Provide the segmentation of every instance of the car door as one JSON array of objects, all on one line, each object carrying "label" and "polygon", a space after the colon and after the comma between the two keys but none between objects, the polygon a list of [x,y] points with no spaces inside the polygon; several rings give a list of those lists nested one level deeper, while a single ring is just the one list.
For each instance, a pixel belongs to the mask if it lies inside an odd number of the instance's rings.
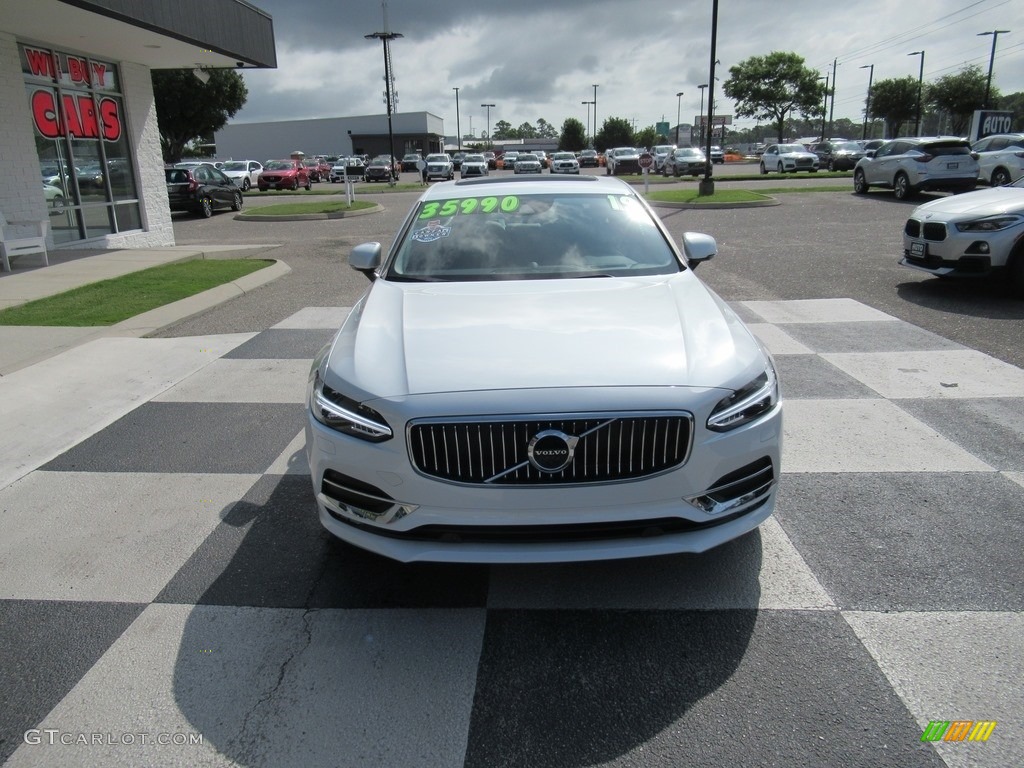
[{"label": "car door", "polygon": [[776,170],[779,160],[778,145],[770,145],[765,151],[762,156],[762,162],[766,170],[769,171]]},{"label": "car door", "polygon": [[253,161],[248,162],[248,173],[251,185],[257,185],[259,175],[262,171],[262,166],[259,162]]},{"label": "car door", "polygon": [[229,177],[218,169],[210,167],[205,169],[207,173],[207,182],[210,187],[210,196],[215,200],[215,204],[222,206],[229,206],[233,203],[235,195],[238,189]]},{"label": "car door", "polygon": [[881,184],[891,185],[898,162],[896,156],[904,151],[902,147],[906,146],[905,142],[892,141],[881,146],[877,151],[871,163],[865,165],[865,175],[869,184]]}]

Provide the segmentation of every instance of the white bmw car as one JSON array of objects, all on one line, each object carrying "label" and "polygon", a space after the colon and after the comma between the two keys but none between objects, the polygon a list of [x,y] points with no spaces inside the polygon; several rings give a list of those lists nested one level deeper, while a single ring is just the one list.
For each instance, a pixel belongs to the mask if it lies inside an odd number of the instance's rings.
[{"label": "white bmw car", "polygon": [[644,199],[620,180],[590,176],[489,178],[434,185],[416,202],[389,251],[376,242],[354,248],[349,263],[372,280],[331,343],[316,357],[309,378],[306,447],[321,525],[346,542],[397,560],[501,563],[579,561],[705,551],[753,530],[773,512],[779,475],[783,411],[771,356],[727,304],[696,278],[693,267],[716,254],[714,239],[690,232],[676,245]]}]

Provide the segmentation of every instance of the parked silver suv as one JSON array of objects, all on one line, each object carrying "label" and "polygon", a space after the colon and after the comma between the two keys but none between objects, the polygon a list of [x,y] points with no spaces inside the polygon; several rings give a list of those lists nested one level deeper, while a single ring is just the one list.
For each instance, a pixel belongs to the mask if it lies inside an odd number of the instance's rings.
[{"label": "parked silver suv", "polygon": [[990,135],[972,144],[973,151],[978,155],[981,179],[993,186],[1001,186],[1024,177],[1024,133]]},{"label": "parked silver suv", "polygon": [[881,146],[873,156],[860,159],[854,169],[854,192],[866,194],[872,186],[891,188],[898,200],[907,200],[922,190],[935,191],[961,192],[973,190],[978,183],[979,164],[967,140],[954,137],[905,137],[891,140]]}]

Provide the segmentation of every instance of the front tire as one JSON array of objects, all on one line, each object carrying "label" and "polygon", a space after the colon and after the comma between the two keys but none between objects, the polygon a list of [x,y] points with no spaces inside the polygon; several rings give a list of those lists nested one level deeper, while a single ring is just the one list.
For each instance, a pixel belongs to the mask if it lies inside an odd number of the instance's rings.
[{"label": "front tire", "polygon": [[251,187],[251,183],[249,179],[245,178],[244,180],[243,178],[242,189],[244,191],[248,191]]},{"label": "front tire", "polygon": [[784,169],[783,163],[780,161],[778,164],[777,168],[777,172],[781,174],[785,172]]},{"label": "front tire", "polygon": [[905,173],[900,172],[895,177],[893,181],[893,190],[895,198],[902,201],[910,199],[913,195],[914,191],[909,181],[909,179]]},{"label": "front tire", "polygon": [[305,188],[307,191],[311,191],[312,185],[309,177],[307,177]]},{"label": "front tire", "polygon": [[863,170],[857,169],[854,173],[854,192],[857,194],[867,194],[869,190],[869,186],[866,180],[866,177]]},{"label": "front tire", "polygon": [[762,161],[759,166],[760,172],[763,175],[767,175],[768,171],[764,163]]},{"label": "front tire", "polygon": [[999,186],[1003,186],[1010,183],[1011,179],[1010,174],[1004,168],[998,168],[993,173],[991,179],[991,186],[995,187]]}]

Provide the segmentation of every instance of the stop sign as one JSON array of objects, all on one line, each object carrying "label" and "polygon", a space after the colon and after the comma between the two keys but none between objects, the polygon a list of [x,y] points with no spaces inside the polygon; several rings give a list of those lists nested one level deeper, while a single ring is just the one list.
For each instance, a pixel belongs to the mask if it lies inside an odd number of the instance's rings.
[{"label": "stop sign", "polygon": [[639,157],[639,164],[642,168],[647,169],[653,166],[653,157],[650,153],[644,152]]}]

